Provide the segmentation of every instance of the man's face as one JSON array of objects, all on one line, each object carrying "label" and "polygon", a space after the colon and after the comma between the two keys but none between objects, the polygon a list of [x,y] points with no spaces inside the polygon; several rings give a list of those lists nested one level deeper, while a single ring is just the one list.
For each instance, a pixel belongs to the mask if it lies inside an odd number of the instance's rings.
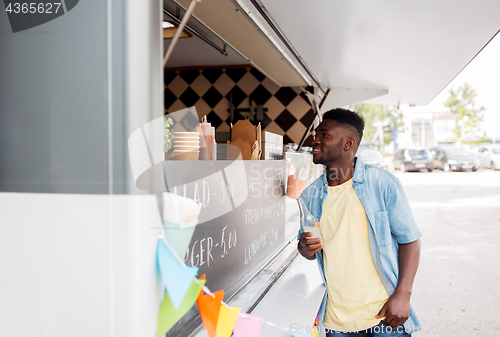
[{"label": "man's face", "polygon": [[342,157],[344,140],[348,136],[346,130],[339,125],[338,121],[332,120],[324,120],[316,129],[316,136],[313,141],[313,149],[312,153],[313,157],[313,162],[316,164],[322,164],[326,165],[335,162]]}]

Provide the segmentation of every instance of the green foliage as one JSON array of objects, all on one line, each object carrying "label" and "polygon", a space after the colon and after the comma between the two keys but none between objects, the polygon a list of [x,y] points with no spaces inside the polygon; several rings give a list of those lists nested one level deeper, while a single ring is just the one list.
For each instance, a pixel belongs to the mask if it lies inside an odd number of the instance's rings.
[{"label": "green foliage", "polygon": [[[372,141],[376,134],[378,127],[382,127],[383,133],[383,140],[384,144],[379,144],[379,146],[382,150],[383,145],[387,145],[392,141],[394,128],[397,128],[398,132],[403,132],[404,130],[403,116],[396,106],[379,104],[368,104],[360,103],[351,106],[351,109],[357,112],[364,118],[365,124],[363,139],[365,141]],[[378,137],[373,141],[378,142],[379,138]]]},{"label": "green foliage", "polygon": [[166,152],[171,149],[173,143],[172,142],[175,136],[170,132],[170,126],[174,125],[173,124],[173,122],[172,118],[164,118],[164,151]]},{"label": "green foliage", "polygon": [[452,132],[454,133],[455,137],[454,141],[466,141],[470,139],[479,138],[483,136],[480,131],[480,124],[484,119],[484,112],[485,108],[483,107],[476,108],[474,100],[477,95],[476,90],[466,83],[464,85],[460,86],[456,89],[452,88],[449,91],[449,98],[444,102],[444,106],[449,108],[451,112],[455,115],[455,126]]}]

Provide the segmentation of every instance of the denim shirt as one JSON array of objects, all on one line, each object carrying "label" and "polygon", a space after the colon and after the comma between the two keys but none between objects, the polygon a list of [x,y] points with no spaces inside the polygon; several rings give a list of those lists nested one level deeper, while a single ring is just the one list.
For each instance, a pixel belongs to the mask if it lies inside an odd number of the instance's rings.
[{"label": "denim shirt", "polygon": [[[376,269],[389,296],[393,294],[398,283],[399,272],[398,254],[399,244],[409,243],[418,239],[421,235],[416,223],[409,203],[402,186],[398,179],[387,171],[372,165],[364,163],[357,157],[353,178],[353,187],[365,209],[368,222],[370,248]],[[327,169],[324,174],[313,182],[301,195],[308,209],[318,222],[321,218],[323,202],[327,195]],[[420,329],[422,325],[410,300],[411,309],[409,318],[404,324],[405,331],[414,332]],[[318,315],[319,321],[319,327],[323,325],[324,318],[327,302],[327,294],[325,293]],[[319,266],[323,281],[326,285],[322,254],[322,250],[316,254],[316,259]],[[304,231],[300,228],[299,235]]]}]

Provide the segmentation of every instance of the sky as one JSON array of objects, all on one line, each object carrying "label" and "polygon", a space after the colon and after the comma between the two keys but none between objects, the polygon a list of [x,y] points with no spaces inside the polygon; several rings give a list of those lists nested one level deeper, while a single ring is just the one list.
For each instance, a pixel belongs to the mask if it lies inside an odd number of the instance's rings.
[{"label": "sky", "polygon": [[475,101],[476,107],[485,106],[485,120],[482,126],[488,137],[495,137],[497,142],[500,141],[500,32],[455,78],[451,83],[426,106],[417,106],[415,107],[401,106],[402,111],[421,112],[447,111],[443,104],[447,99],[450,87],[456,88],[466,82],[476,90],[477,94]]}]

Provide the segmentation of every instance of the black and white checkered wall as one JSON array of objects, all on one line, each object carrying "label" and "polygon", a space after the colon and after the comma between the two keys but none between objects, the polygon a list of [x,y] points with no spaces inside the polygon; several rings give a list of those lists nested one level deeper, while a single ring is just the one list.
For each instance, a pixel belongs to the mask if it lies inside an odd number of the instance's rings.
[{"label": "black and white checkered wall", "polygon": [[[171,113],[188,107],[195,106],[200,120],[205,114],[210,123],[216,128],[216,132],[228,132],[230,128],[229,101],[231,97],[236,109],[249,108],[250,100],[257,104],[262,105],[267,109],[261,122],[262,130],[284,135],[284,143],[299,142],[314,116],[310,103],[300,87],[280,87],[252,66],[220,69],[185,70],[164,71],[164,98],[165,114]],[[233,123],[245,117],[241,114],[236,112]],[[311,135],[305,145],[311,142]]]}]

